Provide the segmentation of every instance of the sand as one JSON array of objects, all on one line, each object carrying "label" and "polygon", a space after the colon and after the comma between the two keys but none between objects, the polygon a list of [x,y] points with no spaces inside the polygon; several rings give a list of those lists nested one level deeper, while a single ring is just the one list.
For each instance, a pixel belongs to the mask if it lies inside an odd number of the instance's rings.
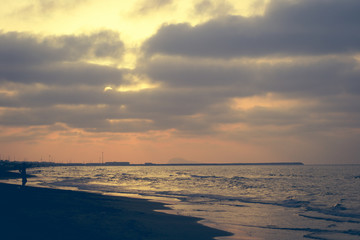
[{"label": "sand", "polygon": [[196,223],[201,219],[155,212],[154,210],[166,209],[163,204],[140,199],[136,199],[123,197],[107,196],[92,193],[53,189],[30,187],[21,188],[16,185],[0,183],[0,239],[4,240],[11,239],[19,239],[54,240],[58,239],[67,240],[89,240],[93,239],[110,240],[116,239],[121,240],[143,240],[147,239],[166,240],[210,240],[217,236],[226,236],[231,234]]}]

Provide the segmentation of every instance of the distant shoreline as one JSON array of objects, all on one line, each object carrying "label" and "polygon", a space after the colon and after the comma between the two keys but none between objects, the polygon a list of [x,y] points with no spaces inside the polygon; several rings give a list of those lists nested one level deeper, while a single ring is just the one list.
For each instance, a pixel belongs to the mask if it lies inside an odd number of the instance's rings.
[{"label": "distant shoreline", "polygon": [[79,164],[75,163],[65,164],[58,164],[56,165],[63,166],[233,166],[237,165],[242,166],[249,166],[253,165],[260,166],[279,166],[283,165],[287,166],[292,165],[304,165],[304,163],[300,162],[280,162],[258,163],[162,163],[152,163],[150,162],[142,164],[132,164],[129,162],[105,162],[104,164],[100,163],[87,163],[83,164],[79,163]]},{"label": "distant shoreline", "polygon": [[299,162],[272,162],[270,163],[180,163],[162,164],[151,163],[149,164],[141,164],[143,165],[150,166],[154,165],[155,166],[219,166],[238,165],[304,165],[303,163]]},{"label": "distant shoreline", "polygon": [[[157,163],[147,162],[143,164],[133,164],[129,162],[116,162],[94,163],[66,163],[44,162],[25,162],[28,168],[43,167],[66,166],[236,166],[234,165],[243,166],[279,166],[283,165],[288,166],[305,165],[301,162],[285,162],[251,163]],[[12,161],[8,161],[0,160],[0,176],[2,172],[12,170],[18,170],[20,165],[24,162]]]}]

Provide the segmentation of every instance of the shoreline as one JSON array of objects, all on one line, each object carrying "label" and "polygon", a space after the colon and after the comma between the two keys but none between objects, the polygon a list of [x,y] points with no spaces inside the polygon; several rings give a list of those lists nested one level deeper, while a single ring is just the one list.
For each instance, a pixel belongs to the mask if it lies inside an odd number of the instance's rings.
[{"label": "shoreline", "polygon": [[0,183],[1,196],[0,201],[0,225],[3,230],[0,233],[0,239],[20,239],[24,238],[31,239],[101,239],[144,240],[148,239],[199,240],[209,240],[224,236],[231,236],[231,233],[199,224],[200,218],[168,214],[155,210],[165,210],[169,209],[162,203],[149,201],[144,199],[104,195],[86,192],[27,186],[21,189],[19,185]]}]

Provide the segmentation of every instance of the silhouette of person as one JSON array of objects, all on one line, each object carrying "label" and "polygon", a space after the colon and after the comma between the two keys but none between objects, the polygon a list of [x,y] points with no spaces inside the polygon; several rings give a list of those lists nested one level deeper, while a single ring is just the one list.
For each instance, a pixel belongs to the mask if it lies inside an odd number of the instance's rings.
[{"label": "silhouette of person", "polygon": [[24,187],[27,182],[26,166],[24,162],[19,170],[20,173],[22,178],[22,187]]}]

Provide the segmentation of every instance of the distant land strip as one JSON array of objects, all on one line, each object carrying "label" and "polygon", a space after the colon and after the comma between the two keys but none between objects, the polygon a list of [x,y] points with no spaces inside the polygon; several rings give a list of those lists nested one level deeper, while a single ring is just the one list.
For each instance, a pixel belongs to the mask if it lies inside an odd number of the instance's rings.
[{"label": "distant land strip", "polygon": [[300,162],[280,162],[258,163],[155,163],[149,162],[142,164],[132,164],[129,162],[106,162],[104,163],[84,163],[86,164],[78,163],[59,163],[55,165],[60,166],[220,166],[241,165],[245,166],[256,165],[272,166],[289,165],[304,165],[304,163]]},{"label": "distant land strip", "polygon": [[[292,165],[305,165],[301,162],[279,162],[257,163],[163,163],[165,164],[157,163],[147,162],[143,164],[132,164],[129,162],[115,162],[93,163],[65,163],[43,162],[25,162],[26,166],[27,168],[42,167],[66,166],[227,166],[236,165],[243,166],[260,165],[269,166]],[[24,162],[14,161],[0,160],[0,175],[6,171],[17,170]]]},{"label": "distant land strip", "polygon": [[162,164],[148,163],[142,164],[140,165],[153,166],[151,165],[156,166],[219,166],[238,165],[305,165],[301,162],[271,162],[269,163],[180,163]]},{"label": "distant land strip", "polygon": [[269,166],[278,165],[305,165],[301,162],[279,162],[259,163],[162,163],[155,163],[149,162],[142,164],[132,164],[129,162],[105,162],[104,164],[94,163],[89,163],[84,165],[100,166],[98,165],[109,166],[219,166],[240,165],[247,165],[245,166],[252,165],[271,165]]}]

